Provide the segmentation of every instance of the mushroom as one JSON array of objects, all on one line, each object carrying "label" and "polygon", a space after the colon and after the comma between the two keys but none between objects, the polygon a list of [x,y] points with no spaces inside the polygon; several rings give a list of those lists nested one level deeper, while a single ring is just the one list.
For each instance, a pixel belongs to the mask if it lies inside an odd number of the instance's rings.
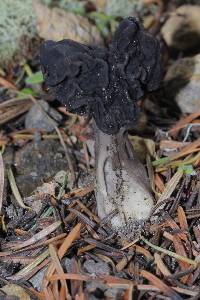
[{"label": "mushroom", "polygon": [[154,37],[144,30],[143,26],[134,18],[130,17],[121,21],[107,50],[94,46],[84,45],[71,40],[63,40],[58,42],[50,41],[44,42],[41,48],[41,65],[46,85],[55,98],[62,102],[70,112],[93,117],[95,126],[96,190],[97,209],[99,217],[104,218],[115,210],[116,214],[110,221],[113,228],[118,230],[136,222],[141,222],[149,218],[154,202],[145,168],[138,160],[127,137],[127,130],[132,128],[137,121],[138,109],[137,102],[146,92],[155,90],[159,87],[162,76],[162,72],[159,43]]}]

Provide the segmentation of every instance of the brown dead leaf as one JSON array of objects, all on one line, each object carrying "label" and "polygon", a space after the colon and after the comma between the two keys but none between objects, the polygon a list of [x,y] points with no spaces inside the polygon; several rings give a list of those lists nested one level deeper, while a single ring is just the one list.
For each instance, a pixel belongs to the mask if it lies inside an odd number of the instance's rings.
[{"label": "brown dead leaf", "polygon": [[30,109],[32,105],[32,103],[30,99],[21,99],[23,100],[17,99],[13,99],[11,100],[7,100],[0,104],[0,125],[4,124],[16,117],[24,113]]},{"label": "brown dead leaf", "polygon": [[164,183],[159,174],[157,173],[156,172],[154,179],[155,185],[158,189],[160,193],[161,192],[162,193],[163,192],[165,188]]},{"label": "brown dead leaf", "polygon": [[187,242],[188,239],[187,238],[186,234],[183,232],[182,231],[175,221],[176,220],[173,220],[169,215],[161,225],[163,227],[168,226],[175,231],[176,231],[176,236],[177,236],[184,241]]},{"label": "brown dead leaf", "polygon": [[30,294],[34,295],[36,298],[36,299],[41,300],[46,300],[45,297],[44,293],[36,291],[33,287],[28,288],[27,286],[28,291],[29,289]]},{"label": "brown dead leaf", "polygon": [[173,235],[166,231],[163,232],[163,237],[164,237],[169,240],[173,242]]},{"label": "brown dead leaf", "polygon": [[[96,223],[100,223],[100,218],[96,216],[96,215],[91,212],[92,211],[88,209],[80,200],[76,200],[76,202],[80,207],[91,219],[95,220]],[[83,192],[87,194],[87,190],[86,190]],[[93,191],[91,190],[93,189],[89,190],[89,191]]]},{"label": "brown dead leaf", "polygon": [[169,270],[165,264],[164,263],[162,259],[160,254],[156,253],[154,255],[155,262],[157,267],[164,276],[170,276],[171,274]]},{"label": "brown dead leaf", "polygon": [[[83,285],[81,281],[75,281],[71,280],[71,295],[73,299],[74,299],[77,294],[83,291]],[[72,258],[71,261],[71,270],[74,274],[75,273],[79,274],[80,272],[80,265],[75,258]]]},{"label": "brown dead leaf", "polygon": [[[58,250],[58,252],[57,254],[59,259],[61,259],[69,248],[72,245],[73,241],[77,239],[80,233],[81,225],[81,223],[78,223],[67,236],[64,240],[62,244]],[[52,276],[55,270],[55,267],[53,263],[51,263],[48,268],[46,275],[43,281],[43,289],[44,291],[47,287],[49,282],[49,279],[48,278]]]},{"label": "brown dead leaf", "polygon": [[86,196],[86,195],[94,190],[94,186],[89,186],[87,187],[75,189],[73,190],[69,193],[64,194],[63,198],[65,199],[65,200],[70,198],[77,197],[77,198]]},{"label": "brown dead leaf", "polygon": [[179,131],[179,130],[183,128],[192,121],[200,116],[200,110],[197,110],[199,111],[193,113],[188,116],[182,118],[169,130],[169,134],[175,138],[176,138]]},{"label": "brown dead leaf", "polygon": [[187,221],[185,213],[182,207],[180,205],[177,210],[178,218],[180,226],[181,229],[186,231],[189,232],[188,224]]},{"label": "brown dead leaf", "polygon": [[96,248],[96,246],[94,245],[87,245],[87,246],[80,248],[79,249],[77,254],[78,256],[85,252],[87,252],[92,249]]},{"label": "brown dead leaf", "polygon": [[16,89],[15,85],[10,82],[4,78],[2,77],[0,77],[0,86],[2,86],[7,89]]},{"label": "brown dead leaf", "polygon": [[116,268],[117,272],[121,272],[126,266],[131,259],[132,259],[133,255],[134,254],[129,254],[124,257],[117,263]]},{"label": "brown dead leaf", "polygon": [[[64,272],[59,259],[57,255],[56,251],[53,245],[51,243],[49,246],[50,257],[51,255],[52,261],[56,270],[58,274],[59,275],[63,275],[64,273]],[[63,288],[65,292],[64,294],[68,299],[69,293],[66,281],[65,280],[61,280],[61,285]]]},{"label": "brown dead leaf", "polygon": [[[173,242],[176,253],[182,256],[187,257],[187,254],[182,243],[181,239],[177,236],[174,235],[173,238]],[[178,260],[178,262],[180,266],[182,271],[184,271],[191,267],[190,266],[187,262]],[[190,276],[191,278],[191,274],[188,274],[181,278],[181,281],[182,283],[186,283],[188,280]]]},{"label": "brown dead leaf", "polygon": [[170,299],[174,299],[179,300],[177,299],[181,300],[182,299],[172,288],[167,285],[157,277],[149,272],[148,271],[142,270],[141,272],[141,276],[148,280],[154,285],[161,291],[166,295],[170,297]]},{"label": "brown dead leaf", "polygon": [[[190,289],[176,287],[172,287],[173,289],[179,293],[183,294],[184,295],[192,296],[194,297],[199,295],[199,291],[194,291]],[[145,291],[153,291],[158,292],[159,290],[158,288],[153,285],[145,284],[138,284],[137,287],[138,290]]]},{"label": "brown dead leaf", "polygon": [[71,273],[65,273],[62,275],[53,275],[48,277],[49,281],[55,281],[64,279],[66,280],[70,280],[89,281],[97,281],[104,282],[111,286],[122,285],[128,286],[136,284],[134,283],[136,282],[127,279],[115,277],[110,275],[100,275],[97,277],[96,277],[93,275],[87,275]]},{"label": "brown dead leaf", "polygon": [[144,255],[144,258],[145,256],[148,261],[154,260],[153,259],[153,257],[149,251],[143,247],[142,247],[138,245],[134,245],[133,248],[135,248],[135,251],[140,254]]},{"label": "brown dead leaf", "polygon": [[45,300],[48,300],[46,299],[51,300],[55,300],[55,298],[53,294],[51,289],[49,288],[51,287],[46,287],[43,292],[44,292],[45,298]]},{"label": "brown dead leaf", "polygon": [[171,149],[175,149],[179,148],[180,149],[185,146],[187,145],[187,143],[175,141],[169,140],[161,140],[159,146],[161,151],[162,150]]},{"label": "brown dead leaf", "polygon": [[199,151],[198,147],[200,146],[200,139],[197,139],[197,140],[182,148],[182,150],[178,153],[174,155],[169,159],[172,160],[178,159],[182,157],[197,151]]}]

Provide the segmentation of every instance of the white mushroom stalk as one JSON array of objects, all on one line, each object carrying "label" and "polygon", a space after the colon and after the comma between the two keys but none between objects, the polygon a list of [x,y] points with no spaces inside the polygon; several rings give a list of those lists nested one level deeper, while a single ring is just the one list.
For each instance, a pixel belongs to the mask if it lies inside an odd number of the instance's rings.
[{"label": "white mushroom stalk", "polygon": [[112,218],[111,223],[112,227],[117,230],[131,222],[136,222],[148,219],[154,204],[153,198],[145,169],[141,162],[139,161],[134,152],[126,133],[122,128],[116,135],[109,135],[104,133],[96,127],[95,131],[95,149],[96,171],[96,195],[98,214],[102,219],[114,211],[116,212],[115,216]]}]

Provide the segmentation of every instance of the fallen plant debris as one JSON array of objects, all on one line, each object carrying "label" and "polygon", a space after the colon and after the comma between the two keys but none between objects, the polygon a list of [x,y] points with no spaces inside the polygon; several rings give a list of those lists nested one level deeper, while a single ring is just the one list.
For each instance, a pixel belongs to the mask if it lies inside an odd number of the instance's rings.
[{"label": "fallen plant debris", "polygon": [[[62,299],[88,300],[104,299],[108,300],[155,299],[200,299],[200,110],[174,118],[164,109],[158,110],[160,114],[151,111],[144,130],[138,134],[137,130],[129,132],[131,142],[141,144],[145,152],[142,158],[146,163],[155,202],[150,219],[144,223],[141,233],[133,239],[129,236],[118,236],[109,225],[109,220],[115,216],[116,210],[101,220],[97,214],[93,175],[94,159],[92,149],[87,142],[92,140],[92,130],[90,120],[85,120],[68,112],[42,90],[42,80],[38,62],[33,61],[14,69],[0,70],[0,277],[0,299],[32,299],[47,300]],[[43,184],[36,189],[27,197],[23,197],[17,171],[16,154],[31,142],[40,159],[39,144],[44,141],[56,141],[62,146],[63,156],[68,164],[61,176],[59,170],[47,182],[42,178]],[[46,101],[49,106],[61,114],[64,118],[49,132],[32,128],[25,128],[25,119],[29,110],[35,105],[40,109],[39,104],[41,100]],[[167,19],[169,13],[163,5],[163,1],[144,1],[150,5],[163,7],[153,15],[153,28],[149,25],[151,31],[159,31],[162,26],[162,17]],[[120,20],[111,16],[116,23]],[[51,121],[51,116],[46,112],[47,117]],[[32,173],[33,178],[40,175]],[[52,158],[51,165],[57,159]],[[54,156],[62,155],[55,152]]]},{"label": "fallen plant debris", "polygon": [[[88,295],[85,283],[95,282],[97,286],[104,283],[110,289],[114,288],[123,294],[123,299],[132,299],[132,294],[139,298],[141,294],[148,299],[152,295],[162,294],[171,299],[190,299],[199,295],[198,279],[200,271],[199,265],[200,237],[200,230],[198,226],[198,217],[200,209],[197,201],[199,196],[199,183],[197,175],[187,174],[187,169],[181,168],[181,176],[176,180],[176,184],[170,184],[170,194],[166,193],[168,184],[161,194],[158,183],[155,181],[155,190],[161,203],[162,209],[157,208],[152,217],[156,214],[160,215],[159,222],[151,221],[143,232],[143,236],[139,237],[134,241],[129,241],[113,235],[112,230],[102,223],[96,215],[94,198],[88,203],[84,199],[93,192],[93,187],[75,188],[61,198],[61,206],[69,212],[63,221],[64,227],[60,226],[61,232],[57,228],[62,224],[59,220],[51,224],[45,229],[38,231],[30,238],[30,233],[24,228],[25,224],[19,228],[24,234],[17,233],[18,241],[2,242],[1,261],[11,260],[15,265],[17,261],[21,266],[19,271],[10,276],[6,276],[6,280],[12,282],[18,280],[25,283],[35,274],[48,266],[44,276],[41,291],[37,291],[23,284],[18,283],[32,296],[42,299],[54,299],[55,294],[59,295],[60,299],[73,298],[82,299]],[[87,274],[83,268],[83,262],[90,258],[99,261],[103,261],[112,267],[112,275]],[[160,164],[153,163],[155,172],[163,183],[167,177],[169,185],[179,168],[178,164],[172,167],[170,160],[164,163],[164,169],[160,169]],[[193,142],[188,144],[186,149],[183,153],[186,163],[195,149]],[[197,159],[192,162],[192,172],[198,172]],[[64,257],[68,258],[71,271],[64,268]],[[185,202],[184,190],[189,196],[189,201]],[[161,154],[158,143],[157,157]],[[169,197],[173,197],[173,200],[164,202]],[[170,179],[166,169],[171,170]],[[196,197],[191,198],[196,189]],[[189,208],[196,206],[196,211]],[[29,252],[29,260],[25,259]],[[198,147],[198,143],[194,145]]]}]

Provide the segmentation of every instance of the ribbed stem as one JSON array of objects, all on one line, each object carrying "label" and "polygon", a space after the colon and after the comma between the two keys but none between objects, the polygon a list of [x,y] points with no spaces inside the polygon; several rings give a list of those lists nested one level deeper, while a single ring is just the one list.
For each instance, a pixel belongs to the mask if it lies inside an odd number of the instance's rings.
[{"label": "ribbed stem", "polygon": [[109,135],[102,132],[96,126],[95,131],[96,138],[95,145],[96,169],[96,194],[98,213],[99,217],[103,218],[116,209],[117,214],[111,221],[112,227],[115,229],[122,227],[130,222],[138,221],[147,219],[150,215],[153,205],[153,198],[151,193],[145,168],[139,161],[136,156],[126,134],[125,134],[123,129],[117,135]]}]

